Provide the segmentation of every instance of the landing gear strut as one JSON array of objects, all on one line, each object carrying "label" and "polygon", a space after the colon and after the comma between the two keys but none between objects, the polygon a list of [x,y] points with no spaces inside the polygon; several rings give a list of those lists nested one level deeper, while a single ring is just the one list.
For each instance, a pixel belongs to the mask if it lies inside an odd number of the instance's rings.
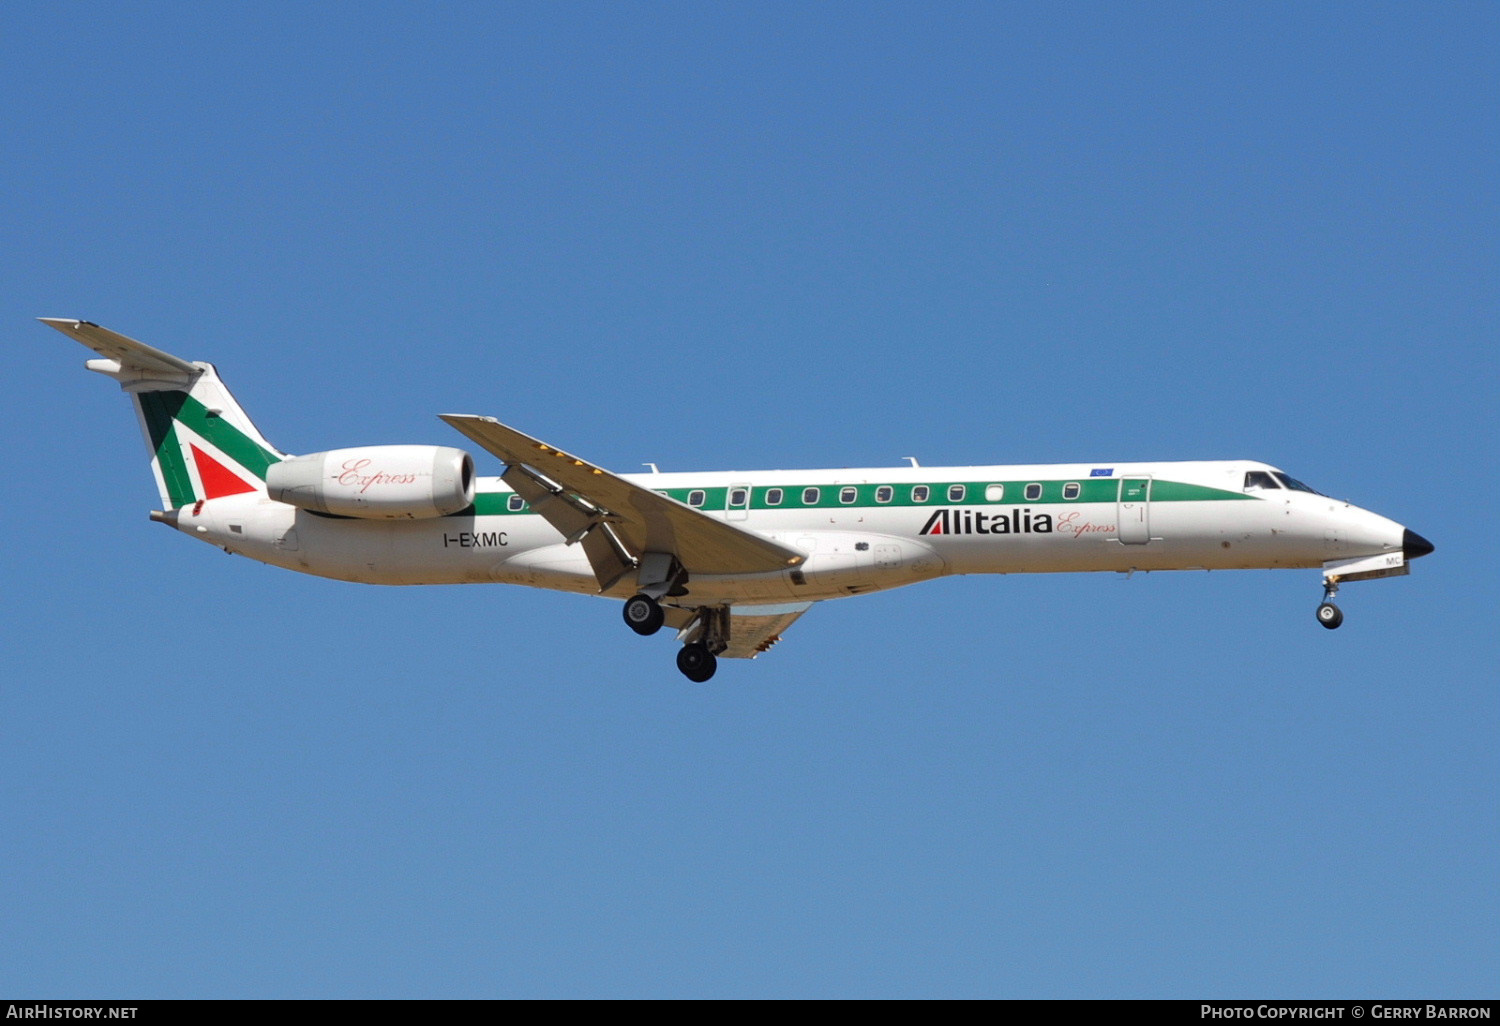
[{"label": "landing gear strut", "polygon": [[625,602],[623,610],[623,617],[627,625],[638,634],[648,636],[657,632],[664,623],[665,613],[656,599],[643,594],[638,594]]},{"label": "landing gear strut", "polygon": [[1324,627],[1331,630],[1339,627],[1343,621],[1342,611],[1331,600],[1337,595],[1338,589],[1337,579],[1330,578],[1325,581],[1324,601],[1317,608],[1316,615],[1318,622]]}]

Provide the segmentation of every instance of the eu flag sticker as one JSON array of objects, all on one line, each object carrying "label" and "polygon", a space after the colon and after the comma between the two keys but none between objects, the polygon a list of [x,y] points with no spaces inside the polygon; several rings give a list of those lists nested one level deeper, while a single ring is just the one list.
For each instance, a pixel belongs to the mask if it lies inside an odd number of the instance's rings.
[{"label": "eu flag sticker", "polygon": [[1090,477],[1108,477],[1112,476],[1113,468],[1095,468],[1091,470]]}]

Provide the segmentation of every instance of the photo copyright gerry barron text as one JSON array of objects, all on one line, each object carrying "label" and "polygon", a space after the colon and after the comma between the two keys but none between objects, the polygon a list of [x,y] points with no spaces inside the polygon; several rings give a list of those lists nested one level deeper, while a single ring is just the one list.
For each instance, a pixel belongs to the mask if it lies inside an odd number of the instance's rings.
[{"label": "photo copyright gerry barron text", "polygon": [[1427,1002],[1381,1003],[1369,1002],[1345,1003],[1308,1003],[1279,1004],[1203,1003],[1200,1007],[1200,1019],[1359,1019],[1368,1018],[1377,1020],[1400,1019],[1491,1019],[1493,1003]]}]

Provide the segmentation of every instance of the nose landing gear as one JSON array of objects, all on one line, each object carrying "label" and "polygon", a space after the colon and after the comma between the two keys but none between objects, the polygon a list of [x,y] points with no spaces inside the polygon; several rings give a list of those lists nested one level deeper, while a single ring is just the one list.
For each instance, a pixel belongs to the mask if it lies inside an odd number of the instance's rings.
[{"label": "nose landing gear", "polygon": [[1325,581],[1324,601],[1317,607],[1316,616],[1319,623],[1324,627],[1331,630],[1339,627],[1343,621],[1343,614],[1339,607],[1331,601],[1338,593],[1338,584],[1336,579],[1330,578]]},{"label": "nose landing gear", "polygon": [[1316,614],[1319,623],[1327,629],[1336,629],[1343,623],[1343,615],[1338,606],[1330,602],[1324,602],[1318,606]]}]

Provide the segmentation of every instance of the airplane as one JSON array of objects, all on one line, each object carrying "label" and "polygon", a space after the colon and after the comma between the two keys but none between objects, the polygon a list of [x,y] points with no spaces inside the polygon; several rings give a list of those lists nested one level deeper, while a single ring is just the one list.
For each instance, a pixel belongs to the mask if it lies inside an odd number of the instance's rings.
[{"label": "airplane", "polygon": [[1315,491],[1271,465],[1247,460],[950,467],[908,467],[823,470],[616,474],[486,416],[449,414],[440,418],[506,465],[499,477],[478,477],[470,453],[447,445],[373,445],[291,456],[266,441],[208,363],[187,361],[84,320],[39,318],[99,354],[84,366],[115,380],[134,401],[162,504],[149,518],[228,551],[290,570],[347,581],[381,584],[508,583],[622,599],[624,623],[641,636],[676,628],[678,669],[694,683],[713,678],[719,658],[757,658],[816,602],[880,591],[954,574],[1301,568],[1321,568],[1325,591],[1315,617],[1324,628],[1339,628],[1344,615],[1333,601],[1343,583],[1405,575],[1411,560],[1433,552],[1433,543],[1390,519]]}]

